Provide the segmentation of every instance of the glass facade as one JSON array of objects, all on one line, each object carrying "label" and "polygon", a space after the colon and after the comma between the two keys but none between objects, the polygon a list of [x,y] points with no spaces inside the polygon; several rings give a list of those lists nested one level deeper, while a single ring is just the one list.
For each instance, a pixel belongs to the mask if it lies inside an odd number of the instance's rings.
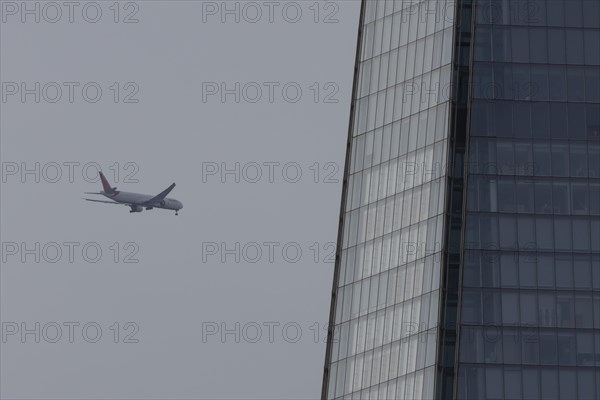
[{"label": "glass facade", "polygon": [[477,0],[474,50],[467,197],[458,379],[458,399],[600,399],[600,209],[600,2],[596,0]]},{"label": "glass facade", "polygon": [[339,237],[322,399],[600,399],[600,0],[363,0]]},{"label": "glass facade", "polygon": [[334,285],[333,336],[329,349],[324,397],[331,399],[389,399],[433,398],[437,344],[441,248],[444,221],[445,177],[453,32],[454,1],[427,0],[421,1],[364,1],[361,20],[360,51],[350,136],[350,153],[346,168],[345,201],[343,205],[343,228],[337,278]]}]

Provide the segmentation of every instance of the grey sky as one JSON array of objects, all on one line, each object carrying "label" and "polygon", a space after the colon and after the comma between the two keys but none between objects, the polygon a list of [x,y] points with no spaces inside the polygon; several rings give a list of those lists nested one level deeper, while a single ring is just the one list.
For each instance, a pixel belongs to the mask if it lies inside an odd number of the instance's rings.
[{"label": "grey sky", "polygon": [[[86,22],[81,14],[86,2],[78,3],[70,24],[67,7],[56,24],[43,21],[56,17],[53,9],[40,7],[40,23],[11,6],[18,3],[2,1],[0,77],[3,84],[0,122],[3,177],[1,189],[1,228],[2,254],[0,308],[3,333],[0,362],[1,398],[317,398],[320,393],[333,266],[325,261],[336,238],[360,2],[319,2],[318,24],[314,22],[314,2],[298,2],[303,13],[298,23],[289,23],[282,16],[283,1],[274,10],[274,23],[269,23],[268,8],[257,23],[220,21],[220,14],[202,16],[208,1],[142,1],[120,4],[117,24],[112,2],[98,2],[103,13],[99,23]],[[185,207],[177,218],[172,211],[156,210],[130,215],[127,207],[88,203],[80,199],[85,191],[98,191],[101,185],[82,178],[82,166],[97,162],[118,189],[156,195],[174,181],[178,184],[170,196],[182,201]],[[230,89],[240,82],[240,103],[229,94],[222,103],[219,94],[202,98],[203,82],[226,82]],[[240,343],[235,343],[235,334],[202,336],[203,325],[223,322],[232,330],[240,322]],[[230,249],[240,242],[239,264],[229,255],[203,253],[203,243],[225,243]],[[235,184],[233,175],[204,175],[213,165],[231,167],[240,162],[240,182]],[[88,322],[99,324],[103,332],[97,343],[87,343],[80,330]],[[101,87],[102,97],[94,104],[83,98],[82,86]],[[302,97],[294,104],[280,92],[285,85],[302,88]],[[83,258],[83,245],[94,246],[103,250],[96,264]],[[33,335],[7,334],[13,327],[33,329],[40,322],[40,344]],[[31,89],[40,81],[39,104],[33,93],[21,98],[22,81]],[[22,166],[32,169],[40,163],[39,183],[34,174],[21,176]],[[254,83],[261,85],[264,97],[252,104]],[[62,338],[51,344],[55,323],[62,327]],[[47,261],[55,256],[54,242],[64,252],[55,264]],[[65,242],[77,242],[71,264]],[[123,343],[136,326],[138,343]],[[253,344],[255,324],[262,327],[262,336]],[[262,179],[253,184],[257,164],[262,166]],[[256,242],[264,254],[253,264],[255,246]],[[122,23],[124,17],[132,13],[139,23]],[[69,343],[69,322],[75,322],[73,343]],[[34,251],[22,262],[23,244]],[[53,104],[56,86],[62,87],[62,97]],[[275,88],[273,102],[268,101],[268,84]],[[122,181],[132,171],[139,183]],[[301,337],[293,344],[295,326],[302,329]],[[73,182],[69,182],[67,162],[73,165]],[[68,85],[74,88],[73,104],[68,101]],[[303,174],[298,183],[293,182],[298,166]],[[268,256],[268,245],[275,249],[273,263]],[[269,164],[273,167],[273,183],[268,183]],[[55,164],[61,165],[62,176],[56,179]],[[322,23],[328,14],[340,22]],[[274,323],[272,344],[267,323]],[[292,250],[303,250],[297,263]],[[124,263],[127,254],[140,262]],[[281,328],[288,322],[291,327],[285,336]],[[291,252],[281,255],[284,243]],[[86,338],[95,336],[93,325]]]}]

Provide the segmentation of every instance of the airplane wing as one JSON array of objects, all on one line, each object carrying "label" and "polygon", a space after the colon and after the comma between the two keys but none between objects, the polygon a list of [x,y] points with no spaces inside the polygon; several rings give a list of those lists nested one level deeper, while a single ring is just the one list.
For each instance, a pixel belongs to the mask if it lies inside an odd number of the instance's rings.
[{"label": "airplane wing", "polygon": [[157,195],[144,203],[146,205],[153,205],[163,200],[173,189],[176,185],[174,182],[172,185],[171,185],[166,189],[162,192]]},{"label": "airplane wing", "polygon": [[122,205],[129,206],[129,204],[125,203],[120,203],[112,201],[106,201],[102,200],[90,199],[84,198],[84,200],[95,202],[106,203],[111,204]]}]

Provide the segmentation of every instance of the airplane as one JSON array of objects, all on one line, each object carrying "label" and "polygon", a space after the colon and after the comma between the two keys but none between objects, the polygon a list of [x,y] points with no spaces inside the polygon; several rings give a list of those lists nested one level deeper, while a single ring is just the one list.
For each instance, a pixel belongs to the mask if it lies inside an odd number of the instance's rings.
[{"label": "airplane", "polygon": [[162,192],[155,196],[129,192],[117,191],[115,187],[111,187],[108,181],[101,171],[98,172],[103,186],[103,191],[97,192],[85,192],[85,194],[102,195],[113,201],[108,201],[84,198],[87,201],[121,205],[125,205],[131,208],[130,213],[135,213],[142,212],[144,208],[149,211],[155,208],[171,210],[175,210],[175,215],[178,215],[179,210],[183,208],[183,204],[179,201],[171,198],[166,198],[176,185],[174,183]]}]

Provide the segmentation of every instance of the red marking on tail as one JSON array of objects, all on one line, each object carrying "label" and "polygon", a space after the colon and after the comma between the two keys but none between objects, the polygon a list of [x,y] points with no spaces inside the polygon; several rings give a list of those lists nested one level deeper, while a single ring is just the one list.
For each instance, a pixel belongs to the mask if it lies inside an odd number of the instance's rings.
[{"label": "red marking on tail", "polygon": [[101,171],[99,173],[103,188],[104,192],[107,193],[112,193],[113,190],[108,182],[106,178]]}]

